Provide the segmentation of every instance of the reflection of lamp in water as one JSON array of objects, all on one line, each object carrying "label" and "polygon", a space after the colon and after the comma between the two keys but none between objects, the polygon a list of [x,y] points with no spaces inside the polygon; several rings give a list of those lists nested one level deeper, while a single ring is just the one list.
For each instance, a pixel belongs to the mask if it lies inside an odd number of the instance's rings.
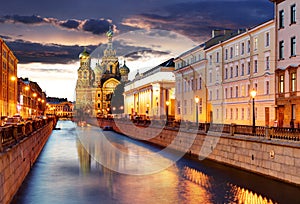
[{"label": "reflection of lamp in water", "polygon": [[255,123],[255,100],[254,100],[256,96],[257,93],[255,89],[253,89],[250,93],[252,98],[253,112],[253,123],[252,132],[254,135],[256,131],[255,128],[256,130]]}]

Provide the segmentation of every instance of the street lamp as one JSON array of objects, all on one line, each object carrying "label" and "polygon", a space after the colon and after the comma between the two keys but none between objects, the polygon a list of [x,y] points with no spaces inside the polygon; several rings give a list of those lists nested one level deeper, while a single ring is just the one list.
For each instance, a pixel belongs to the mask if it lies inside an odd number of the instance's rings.
[{"label": "street lamp", "polygon": [[197,96],[195,97],[196,109],[196,122],[198,125],[198,109],[199,97]]},{"label": "street lamp", "polygon": [[168,123],[168,111],[169,113],[168,109],[170,102],[168,101],[166,101],[166,119]]},{"label": "street lamp", "polygon": [[256,131],[255,122],[255,101],[254,100],[257,93],[255,89],[254,89],[250,92],[252,99],[253,113],[253,123],[252,132],[254,135]]}]

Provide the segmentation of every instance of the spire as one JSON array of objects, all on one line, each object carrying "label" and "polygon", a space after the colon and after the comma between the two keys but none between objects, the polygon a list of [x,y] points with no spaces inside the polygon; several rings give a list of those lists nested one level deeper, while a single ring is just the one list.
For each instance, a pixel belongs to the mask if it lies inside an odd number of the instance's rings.
[{"label": "spire", "polygon": [[113,28],[111,24],[109,27],[109,29],[106,34],[106,35],[108,38],[108,42],[107,47],[104,51],[104,56],[115,56],[116,54],[116,52],[113,48],[112,39],[114,34],[113,32]]}]

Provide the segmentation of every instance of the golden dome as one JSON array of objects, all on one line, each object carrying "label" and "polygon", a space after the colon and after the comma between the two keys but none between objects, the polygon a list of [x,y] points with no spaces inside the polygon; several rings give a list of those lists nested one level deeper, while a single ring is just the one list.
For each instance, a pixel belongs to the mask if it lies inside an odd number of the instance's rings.
[{"label": "golden dome", "polygon": [[86,48],[84,48],[84,51],[79,54],[79,59],[83,58],[84,56],[85,58],[90,56],[90,53],[86,51]]},{"label": "golden dome", "polygon": [[124,65],[121,67],[119,71],[120,71],[121,76],[125,76],[129,74],[130,70],[126,65],[125,61],[124,60]]}]

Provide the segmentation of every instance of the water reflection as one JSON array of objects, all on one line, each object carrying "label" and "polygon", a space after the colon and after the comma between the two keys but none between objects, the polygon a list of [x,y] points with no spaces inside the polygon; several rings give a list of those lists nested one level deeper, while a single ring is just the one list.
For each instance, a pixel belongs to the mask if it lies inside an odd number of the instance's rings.
[{"label": "water reflection", "polygon": [[[89,203],[147,203],[246,203],[256,204],[263,203],[299,203],[300,188],[281,183],[255,175],[236,170],[209,162],[198,162],[184,158],[168,168],[156,173],[147,175],[131,175],[115,172],[96,161],[100,158],[107,164],[111,164],[116,169],[121,169],[149,168],[145,166],[133,166],[133,159],[139,159],[154,152],[158,152],[159,148],[135,141],[112,132],[106,132],[101,135],[79,138],[73,123],[65,121],[59,123],[62,131],[54,131],[37,161],[12,203]],[[101,142],[103,136],[108,138],[111,143],[120,150],[132,156],[124,158],[118,151],[110,150],[105,143]],[[152,165],[156,165],[171,159],[172,155],[164,154]],[[102,130],[89,126],[86,131],[92,132]]]}]

